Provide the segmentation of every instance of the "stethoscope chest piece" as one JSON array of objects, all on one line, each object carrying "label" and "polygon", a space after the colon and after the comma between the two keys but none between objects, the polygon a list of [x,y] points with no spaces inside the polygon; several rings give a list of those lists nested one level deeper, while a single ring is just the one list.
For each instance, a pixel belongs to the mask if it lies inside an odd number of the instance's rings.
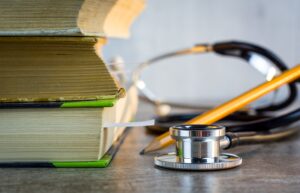
[{"label": "stethoscope chest piece", "polygon": [[233,168],[238,166],[242,164],[242,159],[236,155],[227,153],[220,153],[221,148],[220,143],[225,135],[225,127],[221,126],[213,125],[180,125],[169,128],[172,138],[176,140],[176,153],[172,153],[165,155],[159,156],[154,158],[155,165],[161,167],[170,169],[185,170],[219,170]]}]

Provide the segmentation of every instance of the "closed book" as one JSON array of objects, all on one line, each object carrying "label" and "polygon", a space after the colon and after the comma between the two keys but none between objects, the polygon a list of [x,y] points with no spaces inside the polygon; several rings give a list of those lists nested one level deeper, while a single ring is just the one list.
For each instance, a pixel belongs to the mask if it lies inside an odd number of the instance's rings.
[{"label": "closed book", "polygon": [[106,40],[102,38],[86,37],[0,37],[0,102],[31,102],[54,101],[93,101],[107,99],[113,100],[124,96],[124,90],[113,78],[101,58],[101,49]]},{"label": "closed book", "polygon": [[[39,104],[31,103],[2,103],[0,107],[0,167],[105,167],[108,165],[124,138],[124,128],[109,127],[105,127],[105,124],[117,123],[127,121],[133,117],[135,113],[136,104],[131,102],[136,99],[123,98],[118,101],[106,100],[101,101],[95,106],[91,106],[87,103],[81,102],[75,105],[68,104],[66,107],[62,102],[38,103]],[[132,96],[136,97],[135,90]]]},{"label": "closed book", "polygon": [[145,4],[143,0],[0,0],[0,35],[3,36],[86,36],[109,37],[120,37],[124,38],[129,36],[129,30],[130,26],[136,17],[140,14],[143,9]]}]

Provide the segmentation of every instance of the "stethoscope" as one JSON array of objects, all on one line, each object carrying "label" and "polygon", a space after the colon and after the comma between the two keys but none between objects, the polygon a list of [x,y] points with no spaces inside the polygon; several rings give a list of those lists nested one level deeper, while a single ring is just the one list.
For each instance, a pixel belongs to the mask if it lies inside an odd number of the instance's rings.
[{"label": "stethoscope", "polygon": [[228,149],[240,145],[246,145],[256,143],[268,142],[278,140],[289,136],[295,133],[298,129],[293,127],[281,129],[274,129],[260,133],[256,132],[241,132],[237,133],[233,132],[227,132],[225,126],[215,125],[178,125],[170,128],[171,137],[176,140],[176,149],[175,153],[170,153],[166,155],[156,156],[153,163],[157,166],[170,169],[183,170],[198,170],[202,171],[213,170],[220,170],[234,168],[242,164],[242,158],[234,154],[226,153],[221,153],[223,149]]},{"label": "stethoscope", "polygon": [[225,118],[227,120],[238,121],[238,124],[227,125],[223,126],[217,125],[180,125],[200,113],[190,114],[168,115],[170,107],[180,107],[189,108],[189,105],[169,103],[158,99],[147,87],[144,81],[140,78],[141,74],[144,69],[161,60],[176,56],[189,54],[213,52],[221,55],[237,57],[247,61],[250,65],[265,76],[267,81],[272,80],[275,76],[288,69],[284,62],[272,52],[259,46],[253,44],[242,42],[222,42],[211,45],[207,44],[200,44],[188,49],[178,51],[156,57],[141,64],[133,73],[133,85],[136,86],[143,95],[144,100],[156,106],[157,111],[160,116],[156,118],[156,125],[147,128],[158,131],[170,129],[171,137],[176,140],[176,153],[156,157],[154,162],[156,166],[172,169],[195,170],[215,170],[232,168],[238,166],[242,163],[242,159],[237,155],[225,153],[221,153],[221,149],[228,149],[238,145],[245,145],[255,143],[274,141],[291,135],[297,131],[294,127],[285,127],[299,120],[300,116],[300,108],[295,110],[278,116],[274,116],[274,112],[290,107],[293,102],[297,99],[297,88],[295,82],[288,84],[289,96],[284,100],[276,104],[272,103],[266,106],[235,113]]},{"label": "stethoscope", "polygon": [[[193,54],[208,53],[213,52],[219,55],[236,57],[244,60],[249,63],[251,67],[252,67],[266,77],[264,78],[268,81],[272,80],[275,76],[288,69],[287,65],[283,62],[280,58],[270,51],[262,47],[252,44],[244,42],[230,41],[232,42],[223,42],[212,44],[198,44],[190,48],[176,51],[158,56],[140,64],[134,71],[132,77],[132,82],[139,90],[142,95],[140,98],[145,101],[155,106],[156,110],[156,114],[160,116],[168,115],[172,107],[194,109],[202,109],[207,107],[184,104],[180,103],[168,102],[161,99],[153,92],[148,88],[146,83],[141,79],[141,75],[144,70],[149,67],[156,64],[161,61],[167,59],[178,56],[188,55]],[[248,109],[248,111],[259,113],[277,111],[287,107],[294,102],[297,98],[297,88],[295,83],[288,84],[289,95],[286,99],[279,103],[275,104],[272,102],[268,105],[260,108],[252,109]]]}]

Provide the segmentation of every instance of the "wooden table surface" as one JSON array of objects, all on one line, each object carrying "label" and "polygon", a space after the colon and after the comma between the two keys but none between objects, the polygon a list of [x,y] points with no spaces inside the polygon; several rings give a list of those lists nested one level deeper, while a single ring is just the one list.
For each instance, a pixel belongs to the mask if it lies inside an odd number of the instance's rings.
[{"label": "wooden table surface", "polygon": [[153,164],[153,158],[154,154],[142,156],[137,153],[155,136],[147,134],[143,128],[132,128],[112,163],[108,168],[101,169],[81,168],[0,168],[0,192],[68,192],[72,193],[83,192],[105,192],[109,193],[118,192],[138,193],[149,192],[166,192],[170,193],[183,192],[187,193],[192,192],[206,193],[227,192],[300,192],[300,135],[294,136],[284,141],[261,145],[240,147],[232,150],[243,158],[243,163],[240,167],[233,169],[221,171],[201,172],[176,171],[156,168]]}]

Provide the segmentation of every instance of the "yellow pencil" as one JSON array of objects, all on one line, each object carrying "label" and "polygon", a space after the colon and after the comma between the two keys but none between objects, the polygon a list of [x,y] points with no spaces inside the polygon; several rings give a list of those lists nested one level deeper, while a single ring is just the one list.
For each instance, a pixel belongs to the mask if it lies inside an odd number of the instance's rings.
[{"label": "yellow pencil", "polygon": [[[257,99],[278,88],[283,85],[294,81],[300,78],[300,64],[286,71],[272,80],[264,83],[244,93],[237,97],[230,100],[219,106],[218,106],[211,110],[186,122],[185,124],[212,124],[219,120],[240,109]],[[173,139],[170,137],[169,132],[167,132],[155,138],[141,153],[142,154],[158,150],[166,147],[174,143]]]}]

